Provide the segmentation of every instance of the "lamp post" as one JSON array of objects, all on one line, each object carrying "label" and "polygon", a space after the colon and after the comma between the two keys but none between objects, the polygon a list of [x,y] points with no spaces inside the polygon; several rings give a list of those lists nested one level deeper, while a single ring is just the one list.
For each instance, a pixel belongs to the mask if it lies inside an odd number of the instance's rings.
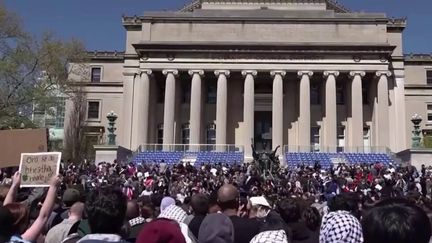
[{"label": "lamp post", "polygon": [[411,119],[411,121],[414,125],[414,129],[412,132],[412,148],[420,148],[421,146],[421,138],[420,134],[421,134],[420,124],[422,120],[422,118],[420,115],[416,114],[414,114]]},{"label": "lamp post", "polygon": [[111,112],[107,114],[108,124],[108,129],[107,127],[108,133],[108,145],[116,145],[116,134],[114,134],[115,130],[116,132],[115,123],[118,117],[116,113],[113,112],[115,111],[111,111]]}]

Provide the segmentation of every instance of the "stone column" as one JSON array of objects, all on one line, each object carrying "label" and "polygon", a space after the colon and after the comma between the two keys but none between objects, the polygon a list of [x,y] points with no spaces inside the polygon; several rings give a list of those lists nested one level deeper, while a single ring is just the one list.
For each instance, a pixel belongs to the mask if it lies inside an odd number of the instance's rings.
[{"label": "stone column", "polygon": [[324,77],[326,78],[325,89],[325,106],[324,129],[324,144],[329,148],[328,152],[336,152],[337,142],[337,114],[336,91],[336,79],[339,75],[339,71],[324,71]]},{"label": "stone column", "polygon": [[365,71],[353,71],[349,73],[352,78],[351,87],[351,108],[350,106],[351,119],[349,123],[350,130],[349,133],[349,142],[350,140],[349,146],[355,151],[363,151],[363,110],[362,87],[362,79],[365,75]]},{"label": "stone column", "polygon": [[377,110],[375,118],[375,131],[373,131],[377,133],[377,145],[381,147],[389,147],[390,130],[389,129],[389,98],[388,79],[391,75],[391,71],[376,71],[376,75],[378,79],[377,86]]},{"label": "stone column", "polygon": [[314,73],[311,71],[298,71],[298,75],[300,78],[299,104],[299,110],[298,127],[299,125],[298,134],[298,143],[300,151],[309,151],[310,149],[311,143],[310,139],[311,127],[310,92],[310,78]]},{"label": "stone column", "polygon": [[140,77],[137,71],[132,72],[127,72],[123,73],[124,77],[123,86],[123,110],[120,116],[122,122],[123,130],[122,134],[123,136],[123,146],[129,149],[134,149],[131,147],[132,133],[132,126],[133,108],[134,84],[136,79]]},{"label": "stone column", "polygon": [[272,146],[273,150],[279,146],[283,147],[283,78],[287,72],[279,70],[269,72],[273,78],[274,76],[273,85],[272,111]]},{"label": "stone column", "polygon": [[205,75],[203,70],[190,70],[188,74],[192,76],[191,89],[190,115],[190,144],[200,144],[201,124],[201,115],[202,93],[201,76]]},{"label": "stone column", "polygon": [[254,137],[254,102],[255,98],[254,89],[254,78],[257,74],[257,70],[244,70],[241,74],[245,77],[244,86],[244,104],[243,108],[244,108],[243,114],[244,128],[243,132],[244,140],[245,157],[249,160],[252,158],[252,150],[250,145],[252,140]]},{"label": "stone column", "polygon": [[[175,99],[176,77],[178,74],[178,70],[163,70],[162,72],[166,77],[165,93],[164,106],[164,116],[163,139],[163,144],[165,145],[170,144],[174,144],[174,127],[175,105]],[[168,150],[170,146],[164,146],[164,150]]]},{"label": "stone column", "polygon": [[216,144],[227,144],[227,108],[228,110],[227,101],[227,78],[230,74],[230,70],[217,70],[213,73],[218,77],[217,86],[217,92],[216,115]]},{"label": "stone column", "polygon": [[152,74],[152,70],[146,69],[140,71],[140,78],[135,80],[134,95],[134,105],[132,125],[132,142],[131,149],[135,150],[141,145],[149,143],[148,142],[149,112],[150,104],[150,75]]}]

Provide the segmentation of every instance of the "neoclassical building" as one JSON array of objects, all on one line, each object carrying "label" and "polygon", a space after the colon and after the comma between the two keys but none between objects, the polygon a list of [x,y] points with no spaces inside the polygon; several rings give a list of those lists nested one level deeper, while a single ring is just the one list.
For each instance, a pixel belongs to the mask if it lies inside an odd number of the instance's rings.
[{"label": "neoclassical building", "polygon": [[105,116],[111,110],[119,115],[117,132],[119,145],[135,150],[141,145],[160,144],[165,149],[173,149],[173,144],[210,144],[231,145],[245,151],[245,159],[251,159],[251,142],[259,149],[270,149],[283,145],[287,151],[321,151],[325,152],[348,151],[361,152],[389,150],[399,152],[409,147],[411,126],[410,117],[417,112],[432,121],[432,102],[431,95],[432,72],[427,70],[432,64],[431,56],[403,54],[402,34],[406,24],[406,20],[389,18],[383,13],[364,13],[350,11],[335,2],[327,0],[198,0],[179,10],[156,12],[145,12],[143,16],[123,17],[126,39],[125,52],[91,52],[90,75],[83,82],[87,95],[87,116],[88,136],[103,137],[103,129],[107,124]]}]

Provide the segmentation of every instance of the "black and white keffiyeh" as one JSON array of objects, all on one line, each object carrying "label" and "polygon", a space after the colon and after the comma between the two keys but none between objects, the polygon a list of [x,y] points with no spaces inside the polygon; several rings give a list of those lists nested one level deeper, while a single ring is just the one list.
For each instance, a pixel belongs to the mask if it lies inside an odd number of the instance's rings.
[{"label": "black and white keffiyeh", "polygon": [[143,223],[146,222],[146,219],[142,217],[136,217],[136,218],[129,220],[129,223],[131,227],[134,227],[135,226]]},{"label": "black and white keffiyeh", "polygon": [[362,228],[360,222],[353,215],[346,211],[336,211],[328,213],[324,216],[321,224],[319,242],[322,243],[363,243],[363,239]]},{"label": "black and white keffiyeh", "polygon": [[185,220],[187,216],[186,212],[181,208],[175,205],[170,205],[162,211],[158,218],[164,218],[173,220],[179,223],[183,223]]},{"label": "black and white keffiyeh", "polygon": [[274,230],[270,231],[265,231],[258,234],[249,242],[251,243],[288,243],[288,239],[286,234],[285,231],[281,230]]}]

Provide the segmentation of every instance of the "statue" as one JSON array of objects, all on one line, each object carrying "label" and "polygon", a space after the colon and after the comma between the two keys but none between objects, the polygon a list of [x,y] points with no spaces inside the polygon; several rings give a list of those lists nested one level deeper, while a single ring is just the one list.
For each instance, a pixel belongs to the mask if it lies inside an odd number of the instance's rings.
[{"label": "statue", "polygon": [[268,176],[273,177],[273,173],[277,172],[279,170],[280,166],[280,162],[278,157],[276,153],[280,146],[277,146],[275,150],[271,152],[265,152],[265,151],[257,153],[252,141],[251,145],[252,149],[252,153],[254,161],[253,162],[258,172],[266,178]]}]

